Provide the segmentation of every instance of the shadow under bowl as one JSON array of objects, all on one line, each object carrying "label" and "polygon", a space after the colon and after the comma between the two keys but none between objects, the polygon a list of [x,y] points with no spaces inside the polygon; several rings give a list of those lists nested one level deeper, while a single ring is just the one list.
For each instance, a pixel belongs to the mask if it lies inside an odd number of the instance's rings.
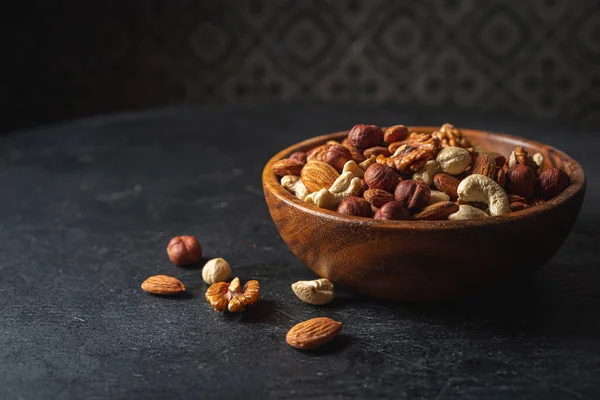
[{"label": "shadow under bowl", "polygon": [[[455,299],[478,293],[500,283],[528,278],[547,262],[561,246],[573,226],[583,201],[586,183],[584,172],[580,164],[566,154],[548,145],[509,135],[462,128],[463,134],[469,138],[474,146],[507,155],[517,146],[522,146],[532,154],[539,151],[544,157],[545,168],[555,167],[563,169],[570,177],[570,186],[558,196],[541,205],[505,215],[482,220],[462,221],[386,221],[344,215],[303,202],[285,190],[272,170],[272,164],[296,151],[305,151],[329,140],[341,140],[348,132],[340,132],[316,137],[291,146],[278,153],[266,164],[262,175],[265,198],[272,218],[282,238],[292,252],[315,273],[347,288],[379,299],[409,301],[433,301]],[[431,132],[438,128],[430,127],[409,127],[410,131]]]}]

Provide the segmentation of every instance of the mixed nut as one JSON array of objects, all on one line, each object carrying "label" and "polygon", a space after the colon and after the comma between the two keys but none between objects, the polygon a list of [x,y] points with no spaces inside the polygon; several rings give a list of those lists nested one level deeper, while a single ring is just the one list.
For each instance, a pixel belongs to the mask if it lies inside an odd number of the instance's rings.
[{"label": "mixed nut", "polygon": [[[260,294],[260,283],[256,280],[250,280],[242,287],[240,279],[236,277],[231,282],[227,282],[231,275],[232,271],[230,264],[222,258],[215,258],[208,261],[202,269],[202,277],[205,283],[210,285],[205,293],[205,297],[209,304],[218,312],[228,311],[237,313],[245,311],[247,307],[258,302]],[[294,348],[307,350],[316,348],[334,339],[341,329],[342,324],[329,318],[313,318],[298,324],[290,329],[286,336],[287,343]],[[330,303],[334,297],[334,285],[328,280],[323,278],[311,281],[300,281],[293,284],[292,289],[299,299],[306,303],[316,305],[322,305]],[[202,249],[197,239],[192,236],[177,236],[172,239],[167,247],[167,251],[170,261],[176,265],[183,266],[198,263],[202,257]],[[146,279],[141,285],[142,290],[155,295],[166,296],[182,294],[186,289],[181,281],[173,277],[165,275],[155,275]]]},{"label": "mixed nut", "polygon": [[[302,201],[343,214],[385,220],[474,220],[503,215],[540,205],[558,195],[569,186],[569,175],[557,168],[545,168],[543,156],[539,153],[531,155],[522,147],[516,147],[509,157],[476,149],[459,129],[450,124],[444,124],[440,129],[431,133],[410,132],[404,125],[397,125],[384,130],[374,125],[355,125],[342,142],[331,141],[304,152],[299,151],[273,164],[273,172],[279,177],[282,186]],[[242,312],[260,298],[260,283],[256,280],[249,280],[243,287],[239,277],[228,282],[232,272],[230,264],[221,257],[207,261],[202,270],[202,278],[209,286],[204,297],[216,311]],[[342,324],[329,318],[319,317],[298,323],[287,332],[286,342],[296,349],[313,349],[333,340],[341,330]],[[291,285],[292,291],[303,302],[313,305],[325,305],[334,300],[334,286],[328,279],[323,278],[310,281],[299,281]],[[181,266],[198,263],[202,257],[202,248],[194,236],[179,236],[172,239],[167,248],[169,259],[175,264]],[[145,280],[141,286],[144,291],[158,295],[174,295],[186,291],[184,284],[176,278],[164,275],[156,275]]]},{"label": "mixed nut", "polygon": [[341,142],[331,140],[306,152],[298,151],[272,165],[273,172],[279,177],[282,186],[301,200],[319,207],[348,215],[388,220],[456,220],[479,219],[503,215],[539,205],[559,195],[569,184],[569,176],[559,168],[546,168],[542,153],[529,154],[523,147],[516,147],[509,157],[475,148],[459,128],[447,123],[432,133],[411,132],[405,125],[396,125],[383,130],[375,125],[355,125]]}]

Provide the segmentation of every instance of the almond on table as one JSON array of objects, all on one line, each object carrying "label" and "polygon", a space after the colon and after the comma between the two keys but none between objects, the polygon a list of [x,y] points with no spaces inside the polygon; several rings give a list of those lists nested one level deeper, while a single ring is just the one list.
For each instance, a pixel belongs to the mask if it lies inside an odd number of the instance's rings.
[{"label": "almond on table", "polygon": [[183,283],[177,279],[173,277],[164,275],[156,275],[148,278],[141,284],[141,288],[146,292],[158,295],[175,295],[181,293],[185,291],[185,287]]},{"label": "almond on table", "polygon": [[289,345],[297,349],[308,350],[319,347],[333,340],[339,333],[342,328],[342,324],[329,318],[322,317],[320,318],[314,318],[300,323],[291,328],[286,335],[286,340]]}]

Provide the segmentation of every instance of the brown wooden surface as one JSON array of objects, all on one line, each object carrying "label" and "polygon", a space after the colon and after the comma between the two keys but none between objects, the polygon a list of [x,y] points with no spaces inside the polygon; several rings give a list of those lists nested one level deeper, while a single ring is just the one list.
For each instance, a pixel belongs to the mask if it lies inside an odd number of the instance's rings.
[{"label": "brown wooden surface", "polygon": [[[503,216],[474,221],[383,221],[343,215],[304,203],[282,188],[271,169],[273,163],[298,150],[307,150],[330,139],[341,140],[347,132],[340,132],[309,139],[281,151],[268,162],[263,171],[263,185],[266,201],[275,224],[284,241],[296,256],[318,275],[362,293],[382,299],[414,301],[450,299],[483,290],[491,285],[514,278],[518,279],[530,275],[546,263],[561,245],[571,229],[581,206],[585,191],[585,175],[579,163],[557,149],[532,141],[508,135],[465,129],[463,133],[478,147],[508,156],[515,146],[521,145],[532,154],[540,151],[544,156],[546,169],[551,166],[562,168],[570,175],[571,185],[560,195],[545,204]],[[411,127],[410,131],[431,132],[434,127]]]}]

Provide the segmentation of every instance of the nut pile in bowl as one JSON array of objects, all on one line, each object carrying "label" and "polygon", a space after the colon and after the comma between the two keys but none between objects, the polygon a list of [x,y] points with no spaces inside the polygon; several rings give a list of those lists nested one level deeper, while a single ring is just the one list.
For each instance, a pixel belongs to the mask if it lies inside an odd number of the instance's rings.
[{"label": "nut pile in bowl", "polygon": [[396,125],[383,130],[379,126],[359,124],[353,127],[342,142],[331,141],[304,152],[297,152],[273,164],[273,172],[279,177],[282,186],[302,201],[343,214],[385,220],[463,220],[481,219],[503,215],[539,205],[561,193],[569,184],[569,176],[558,168],[545,169],[542,153],[530,154],[522,147],[516,147],[507,158],[501,154],[475,149],[461,130],[448,123],[431,133],[410,132],[404,125]]}]

